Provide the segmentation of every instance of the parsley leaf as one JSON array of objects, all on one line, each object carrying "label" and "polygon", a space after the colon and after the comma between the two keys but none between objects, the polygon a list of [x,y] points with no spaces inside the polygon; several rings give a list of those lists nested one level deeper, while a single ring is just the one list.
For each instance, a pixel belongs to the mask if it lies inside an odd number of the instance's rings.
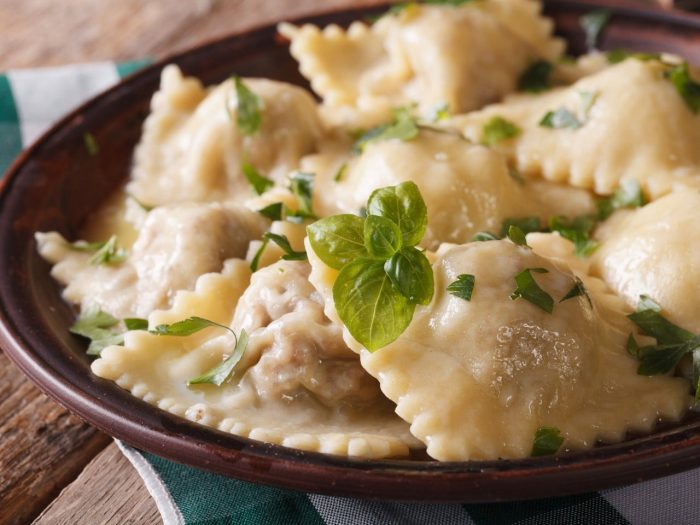
[{"label": "parsley leaf", "polygon": [[123,333],[115,331],[115,327],[119,323],[118,319],[103,311],[98,306],[94,305],[85,309],[79,316],[75,323],[69,328],[69,332],[90,339],[90,343],[86,353],[89,355],[99,356],[102,350],[108,346],[122,344],[123,342]]},{"label": "parsley leaf", "polygon": [[262,100],[245,85],[239,76],[234,76],[233,79],[235,86],[237,101],[237,110],[236,121],[241,134],[246,135],[254,135],[258,130],[262,122],[262,113],[263,105]]},{"label": "parsley leaf", "polygon": [[516,137],[521,133],[521,129],[515,124],[499,116],[494,116],[484,124],[482,132],[482,143],[489,146],[493,146],[503,141]]},{"label": "parsley leaf", "polygon": [[553,312],[554,304],[552,297],[539,286],[533,277],[532,272],[539,273],[548,273],[548,270],[541,268],[534,268],[524,270],[515,276],[515,280],[517,287],[511,296],[511,300],[522,298],[541,309],[550,314]]},{"label": "parsley leaf", "polygon": [[590,256],[599,246],[598,242],[590,238],[590,234],[596,223],[594,218],[589,216],[581,216],[571,219],[561,216],[554,216],[549,219],[549,229],[554,232],[558,232],[563,237],[574,243],[574,254],[578,257],[584,258]]},{"label": "parsley leaf", "polygon": [[586,290],[582,281],[576,276],[574,285],[570,291],[559,301],[560,303],[573,298],[581,296],[584,296],[587,300],[590,306],[592,307],[592,302]]},{"label": "parsley leaf", "polygon": [[124,318],[123,322],[128,331],[144,330],[148,330],[148,322],[146,319],[136,318]]},{"label": "parsley leaf", "polygon": [[688,64],[686,62],[676,65],[669,70],[665,75],[673,84],[679,94],[683,99],[689,109],[696,115],[700,110],[700,84],[694,81],[690,75]]},{"label": "parsley leaf", "polygon": [[609,21],[612,13],[606,9],[599,9],[582,16],[579,19],[580,25],[586,36],[586,46],[589,51],[596,49],[600,35]]},{"label": "parsley leaf", "polygon": [[556,110],[547,112],[539,123],[539,126],[554,129],[563,129],[567,128],[575,130],[583,126],[583,123],[578,118],[578,117],[565,107],[561,107]]},{"label": "parsley leaf", "polygon": [[634,208],[644,206],[646,201],[639,182],[633,179],[629,179],[621,182],[620,186],[612,196],[598,200],[596,204],[598,213],[598,220],[606,220],[614,211],[624,208]]},{"label": "parsley leaf", "polygon": [[552,427],[542,426],[536,432],[531,456],[536,457],[556,454],[562,446],[564,439],[559,429]]},{"label": "parsley leaf", "polygon": [[230,356],[226,358],[223,362],[201,375],[187,381],[187,386],[199,384],[213,384],[219,387],[228,380],[237,365],[241,359],[246,349],[249,338],[246,331],[242,329],[239,336],[236,339],[236,343],[233,351]]},{"label": "parsley leaf", "polygon": [[99,153],[99,146],[95,137],[92,133],[86,131],[83,135],[84,146],[86,150],[90,156],[97,156]]},{"label": "parsley leaf", "polygon": [[660,306],[647,296],[641,295],[638,310],[628,316],[645,334],[656,338],[659,343],[664,344],[676,344],[685,342],[690,340],[695,336],[692,333],[672,323],[662,316]]},{"label": "parsley leaf", "polygon": [[257,211],[265,217],[273,221],[278,221],[282,220],[283,216],[283,211],[284,205],[280,202],[275,202]]},{"label": "parsley leaf", "polygon": [[229,327],[201,317],[193,316],[180,321],[169,324],[160,324],[148,332],[154,335],[165,336],[172,336],[183,337],[188,336],[210,327],[219,327],[231,331]]},{"label": "parsley leaf", "polygon": [[365,257],[369,255],[366,248],[364,238],[364,219],[356,215],[342,214],[321,219],[307,227],[307,234],[314,253],[327,265],[337,270],[359,257]]},{"label": "parsley leaf", "polygon": [[508,239],[512,241],[515,245],[528,247],[526,239],[526,234],[519,227],[514,225],[510,225],[507,234]]},{"label": "parsley leaf", "polygon": [[117,245],[117,238],[114,234],[107,241],[91,243],[87,243],[83,241],[68,244],[69,248],[75,251],[94,253],[89,262],[93,265],[110,264],[122,263],[127,257],[127,251]]},{"label": "parsley leaf", "polygon": [[414,138],[418,135],[419,131],[417,120],[412,114],[412,107],[405,107],[394,110],[391,124],[377,127],[370,130],[363,134],[357,141],[354,149],[359,152],[363,152],[367,145],[387,140],[396,139],[404,141],[408,141]]},{"label": "parsley leaf", "polygon": [[519,90],[522,91],[534,93],[538,93],[548,89],[550,86],[550,78],[553,68],[552,64],[546,61],[541,60],[533,63],[524,71],[519,80],[518,85]]},{"label": "parsley leaf", "polygon": [[334,182],[340,182],[343,178],[344,177],[348,167],[348,163],[344,162],[338,169],[336,173],[333,178]]},{"label": "parsley leaf", "polygon": [[274,186],[274,182],[271,180],[263,176],[248,162],[245,159],[241,164],[241,169],[244,175],[257,195],[261,195]]},{"label": "parsley leaf", "polygon": [[525,234],[541,231],[540,220],[538,216],[527,216],[529,217],[515,218],[507,218],[502,222],[500,237],[503,238],[507,236],[511,226],[515,226],[521,230]]},{"label": "parsley leaf", "polygon": [[499,237],[489,232],[485,231],[480,231],[482,232],[478,232],[472,237],[471,242],[482,242],[494,240],[499,240]]},{"label": "parsley leaf", "polygon": [[317,219],[312,210],[312,198],[313,182],[315,175],[311,173],[301,172],[295,172],[291,177],[291,182],[290,189],[296,198],[298,207],[296,212],[287,214],[289,215],[303,219]]},{"label": "parsley leaf", "polygon": [[305,251],[296,251],[292,248],[288,239],[285,235],[276,234],[271,232],[266,232],[263,236],[264,240],[272,241],[282,249],[284,253],[281,259],[288,260],[298,260],[300,261],[307,260],[307,255]]},{"label": "parsley leaf", "polygon": [[470,302],[475,284],[475,276],[470,274],[461,274],[457,276],[457,280],[448,285],[446,289],[447,292],[454,296]]}]

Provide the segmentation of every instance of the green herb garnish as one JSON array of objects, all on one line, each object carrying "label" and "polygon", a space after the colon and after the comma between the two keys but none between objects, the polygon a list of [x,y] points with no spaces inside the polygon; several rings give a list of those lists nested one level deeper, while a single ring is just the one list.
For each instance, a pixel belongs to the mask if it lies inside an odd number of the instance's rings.
[{"label": "green herb garnish", "polygon": [[501,238],[494,234],[486,231],[477,232],[472,238],[470,242],[482,242],[494,240],[498,240]]},{"label": "green herb garnish", "polygon": [[297,201],[297,209],[294,213],[287,210],[288,221],[293,217],[297,220],[292,222],[300,222],[306,219],[317,219],[312,210],[312,199],[313,183],[315,175],[313,173],[299,172],[294,172],[291,177],[291,183],[290,188]]},{"label": "green herb garnish", "polygon": [[493,146],[501,142],[518,136],[521,132],[520,128],[513,123],[499,116],[494,116],[484,124],[482,132],[482,143],[489,146]]},{"label": "green herb garnish", "polygon": [[598,213],[597,216],[598,220],[605,220],[616,210],[624,208],[634,208],[644,206],[646,201],[640,185],[638,181],[633,179],[629,179],[621,182],[620,186],[612,196],[598,200],[596,204]]},{"label": "green herb garnish", "polygon": [[428,116],[428,120],[435,123],[450,119],[451,115],[448,102],[441,102],[432,107],[429,112]]},{"label": "green herb garnish", "polygon": [[571,219],[561,216],[554,216],[549,219],[549,229],[554,232],[558,232],[563,237],[574,243],[574,254],[578,257],[584,258],[589,256],[597,249],[599,245],[597,241],[591,239],[590,235],[596,224],[595,218],[590,216],[582,216]]},{"label": "green herb garnish", "polygon": [[261,245],[254,256],[250,266],[253,272],[257,271],[262,254],[268,246],[269,242],[273,242],[281,248],[284,253],[281,259],[288,260],[294,260],[298,261],[307,260],[307,255],[305,251],[297,251],[292,248],[288,239],[285,235],[277,234],[270,232],[266,232],[263,236],[262,244]]},{"label": "green herb garnish", "polygon": [[475,276],[470,274],[461,274],[457,276],[457,280],[447,286],[446,291],[452,295],[470,302],[475,284]]},{"label": "green herb garnish", "polygon": [[138,318],[124,318],[123,322],[128,331],[144,330],[148,330],[148,322],[146,319]]},{"label": "green herb garnish", "polygon": [[419,131],[417,120],[412,113],[413,108],[409,106],[400,108],[394,110],[391,123],[387,125],[383,125],[372,129],[363,134],[356,142],[354,148],[358,152],[363,152],[367,145],[387,140],[396,139],[404,141],[408,141],[414,138],[418,135]]},{"label": "green herb garnish", "polygon": [[335,174],[333,178],[334,182],[340,182],[343,178],[344,177],[348,167],[348,163],[344,162],[338,169]]},{"label": "green herb garnish", "polygon": [[586,290],[582,281],[576,276],[574,285],[570,291],[559,301],[560,303],[573,298],[581,296],[585,297],[590,306],[592,307],[592,302]]},{"label": "green herb garnish", "polygon": [[540,287],[535,280],[532,273],[548,273],[548,270],[541,268],[533,268],[524,270],[515,276],[515,281],[517,286],[515,291],[511,294],[511,299],[514,300],[521,298],[526,300],[546,312],[552,314],[554,306],[554,301],[551,296]]},{"label": "green herb garnish", "polygon": [[99,146],[95,137],[91,132],[87,132],[83,134],[83,139],[84,145],[86,150],[90,156],[97,156],[99,153]]},{"label": "green herb garnish", "polygon": [[518,228],[525,234],[541,231],[540,219],[536,216],[528,216],[530,217],[512,218],[508,218],[503,221],[501,228],[500,237],[503,238],[507,236],[511,226],[514,226]]},{"label": "green herb garnish", "polygon": [[247,160],[243,160],[241,164],[241,169],[244,175],[250,184],[253,190],[257,195],[261,195],[274,186],[274,182],[260,174]]},{"label": "green herb garnish", "polygon": [[236,343],[233,351],[230,356],[226,358],[223,362],[203,374],[188,381],[187,386],[202,384],[213,384],[219,387],[228,380],[245,352],[248,342],[249,337],[246,331],[242,329],[238,338],[233,331],[229,329],[236,339]]},{"label": "green herb garnish", "polygon": [[283,211],[284,205],[280,202],[275,202],[257,211],[265,217],[273,221],[278,221],[282,220],[283,216]]},{"label": "green herb garnish", "polygon": [[369,350],[374,351],[394,341],[406,328],[412,319],[416,304],[429,304],[434,292],[433,274],[429,261],[416,246],[424,235],[427,223],[427,210],[415,182],[405,182],[396,186],[375,190],[367,201],[367,218],[351,215],[341,215],[324,218],[307,227],[309,241],[316,254],[325,264],[340,271],[333,287],[333,298],[339,316],[354,338]]},{"label": "green herb garnish", "polygon": [[263,104],[261,99],[247,87],[237,75],[233,77],[237,98],[237,110],[236,121],[241,134],[246,135],[254,135],[258,130],[262,122],[262,114]]},{"label": "green herb garnish", "polygon": [[539,123],[539,126],[554,129],[563,129],[567,128],[572,129],[579,129],[583,124],[574,113],[565,107],[561,107],[556,110],[547,112]]},{"label": "green herb garnish", "polygon": [[526,239],[526,234],[519,227],[514,225],[510,225],[508,229],[507,235],[508,239],[512,241],[515,245],[528,247]]},{"label": "green herb garnish", "polygon": [[586,36],[586,45],[588,50],[591,51],[597,48],[599,38],[603,30],[609,21],[612,13],[606,9],[599,9],[601,10],[596,10],[580,17],[579,20],[580,25]]},{"label": "green herb garnish", "polygon": [[681,97],[682,97],[688,108],[696,115],[700,110],[700,84],[694,81],[690,75],[688,64],[686,62],[674,66],[664,74],[672,83]]},{"label": "green herb garnish", "polygon": [[531,456],[536,457],[556,454],[562,446],[564,439],[559,429],[552,427],[542,426],[536,432]]},{"label": "green herb garnish", "polygon": [[99,356],[102,350],[108,346],[123,344],[123,332],[114,330],[119,321],[118,319],[103,311],[97,306],[93,305],[85,309],[80,315],[76,321],[68,330],[72,333],[90,339],[90,343],[86,353],[93,356]]},{"label": "green herb garnish", "polygon": [[520,91],[535,93],[538,93],[548,89],[550,86],[550,78],[553,67],[551,63],[542,60],[533,63],[527,68],[521,76],[518,83],[518,87]]},{"label": "green herb garnish", "polygon": [[80,241],[68,244],[71,250],[92,253],[94,253],[89,262],[93,265],[110,264],[115,264],[123,262],[127,257],[127,251],[117,245],[117,238],[114,234],[107,241],[91,243]]},{"label": "green herb garnish", "polygon": [[606,57],[609,64],[617,64],[629,58],[631,58],[643,61],[654,60],[658,60],[661,58],[661,54],[656,53],[634,52],[621,49],[617,49],[606,52]]}]

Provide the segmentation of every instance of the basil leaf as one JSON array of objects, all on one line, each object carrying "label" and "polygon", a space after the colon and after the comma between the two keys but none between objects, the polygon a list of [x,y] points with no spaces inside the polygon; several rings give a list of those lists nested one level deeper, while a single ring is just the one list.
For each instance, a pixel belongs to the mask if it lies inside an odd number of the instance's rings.
[{"label": "basil leaf", "polygon": [[581,296],[584,296],[587,300],[590,306],[592,307],[592,302],[586,290],[582,281],[576,276],[574,285],[570,291],[559,301],[560,303],[573,298]]},{"label": "basil leaf", "polygon": [[471,242],[481,242],[495,240],[499,240],[499,237],[491,233],[486,231],[481,231],[483,232],[478,232],[472,237]]},{"label": "basil leaf", "polygon": [[329,267],[339,270],[345,265],[358,258],[368,256],[364,238],[364,219],[355,215],[343,214],[324,218],[310,225],[306,229],[310,244],[318,257]]},{"label": "basil leaf", "polygon": [[201,317],[193,316],[177,322],[169,324],[161,324],[150,330],[149,333],[161,336],[173,336],[182,337],[189,336],[206,328],[213,327],[219,327],[233,332],[229,327]]},{"label": "basil leaf", "polygon": [[591,51],[597,48],[597,44],[601,33],[610,19],[611,15],[610,11],[606,9],[599,9],[582,16],[579,19],[580,25],[586,36],[586,45],[588,50]]},{"label": "basil leaf", "polygon": [[333,287],[333,298],[338,315],[353,337],[371,352],[383,347],[397,339],[410,323],[415,309],[415,304],[411,302],[392,286],[390,278],[384,270],[384,261],[359,257],[342,268]]},{"label": "basil leaf", "polygon": [[258,209],[258,213],[269,219],[273,221],[278,221],[282,220],[284,203],[278,202],[277,203],[273,203],[259,210]]},{"label": "basil leaf", "polygon": [[552,427],[542,426],[536,432],[531,455],[532,457],[536,457],[556,454],[562,446],[564,439],[559,429]]},{"label": "basil leaf", "polygon": [[146,319],[136,318],[125,318],[123,320],[124,324],[128,331],[143,330],[148,330],[148,322]]},{"label": "basil leaf", "polygon": [[402,234],[404,246],[415,246],[421,241],[427,226],[427,209],[424,201],[416,184],[410,180],[396,186],[377,189],[370,195],[367,206],[368,214],[381,216],[391,220],[398,226]]},{"label": "basil leaf", "polygon": [[307,218],[316,218],[312,210],[312,195],[314,175],[315,174],[303,172],[295,172],[291,177],[291,184],[290,189],[296,198],[298,205],[297,215]]},{"label": "basil leaf", "polygon": [[230,356],[217,366],[201,375],[187,381],[187,386],[199,384],[212,384],[220,386],[229,379],[236,366],[240,361],[246,349],[249,338],[246,331],[242,329],[240,334],[236,340],[236,344],[233,351]]},{"label": "basil leaf", "polygon": [[567,128],[575,130],[580,128],[583,124],[570,110],[565,107],[561,107],[554,111],[550,111],[546,113],[539,123],[539,126],[554,129],[565,129]]},{"label": "basil leaf", "polygon": [[348,167],[348,162],[344,162],[339,168],[333,178],[334,182],[340,182],[343,178],[344,177]]},{"label": "basil leaf", "polygon": [[419,250],[413,247],[404,247],[384,263],[384,269],[396,289],[402,295],[407,298],[410,302],[425,305],[429,304],[434,294],[434,279],[431,265],[426,256]]},{"label": "basil leaf", "polygon": [[597,201],[598,219],[603,220],[607,219],[614,211],[624,208],[634,208],[643,206],[647,203],[644,196],[639,182],[633,179],[629,179],[622,182],[620,186],[612,196]]},{"label": "basil leaf", "polygon": [[536,216],[528,216],[530,217],[514,218],[507,218],[503,221],[500,234],[501,238],[506,237],[511,226],[515,226],[521,230],[525,234],[541,231],[540,219]]},{"label": "basil leaf", "polygon": [[80,315],[74,324],[69,328],[69,332],[91,340],[86,353],[97,357],[106,346],[123,344],[123,333],[114,331],[114,328],[120,321],[96,306],[92,306],[85,309]]},{"label": "basil leaf", "polygon": [[261,195],[274,186],[274,182],[271,180],[261,175],[251,164],[244,160],[241,164],[241,169],[244,175],[250,184],[253,190],[257,195]]},{"label": "basil leaf", "polygon": [[590,256],[599,246],[598,242],[590,238],[590,234],[595,225],[595,221],[593,217],[587,216],[582,216],[571,219],[561,216],[554,216],[549,219],[549,229],[554,232],[558,232],[563,237],[574,243],[574,254],[578,257],[584,258]]},{"label": "basil leaf", "polygon": [[522,298],[541,309],[550,314],[553,312],[554,304],[552,297],[539,286],[533,277],[532,272],[541,273],[548,273],[548,270],[541,268],[536,268],[532,269],[526,269],[515,276],[515,280],[517,287],[511,296],[512,300]]},{"label": "basil leaf", "polygon": [[683,99],[689,109],[696,115],[700,110],[700,85],[694,81],[690,75],[688,64],[684,63],[676,65],[664,75],[670,79],[679,94]]},{"label": "basil leaf", "polygon": [[475,284],[475,276],[470,274],[461,274],[457,276],[457,280],[447,286],[446,291],[452,295],[470,302]]},{"label": "basil leaf", "polygon": [[85,148],[89,155],[93,157],[99,155],[99,146],[94,135],[89,132],[83,133],[83,140]]},{"label": "basil leaf", "polygon": [[387,218],[375,215],[369,215],[364,222],[364,244],[368,252],[371,256],[383,258],[384,259],[392,257],[402,247],[402,234],[398,227],[394,222]]},{"label": "basil leaf", "polygon": [[542,92],[550,87],[550,78],[553,68],[552,64],[546,61],[541,60],[533,63],[524,71],[519,80],[518,85],[518,89],[521,91],[536,93]]},{"label": "basil leaf", "polygon": [[282,259],[289,260],[304,261],[308,259],[305,251],[296,251],[292,248],[288,239],[285,235],[276,234],[271,232],[267,232],[263,235],[263,239],[267,241],[271,241],[278,245],[284,252]]},{"label": "basil leaf", "polygon": [[647,335],[654,337],[661,345],[669,345],[683,343],[693,339],[694,334],[672,323],[662,316],[657,304],[653,302],[646,296],[640,296],[641,301],[637,311],[627,316],[631,320]]},{"label": "basil leaf", "polygon": [[367,145],[378,142],[394,139],[405,141],[411,140],[417,136],[419,132],[416,118],[411,114],[412,108],[400,108],[394,111],[392,122],[390,125],[379,126],[367,132],[359,138],[355,145],[355,151],[363,152]]},{"label": "basil leaf", "polygon": [[512,241],[516,245],[528,247],[525,233],[518,227],[514,225],[510,225],[508,229],[507,235],[508,239]]},{"label": "basil leaf", "polygon": [[254,135],[258,130],[262,122],[262,112],[263,106],[262,101],[258,96],[245,86],[239,76],[233,76],[237,98],[237,114],[236,119],[237,125],[242,135]]},{"label": "basil leaf", "polygon": [[521,133],[521,129],[515,124],[499,116],[494,116],[485,123],[482,130],[482,143],[489,146],[493,146],[503,141],[516,137]]},{"label": "basil leaf", "polygon": [[654,346],[648,346],[640,348],[638,353],[640,363],[637,372],[640,375],[654,375],[668,373],[673,371],[684,356],[689,353],[693,353],[700,348],[700,337],[695,337],[690,340],[681,344],[665,344]]}]

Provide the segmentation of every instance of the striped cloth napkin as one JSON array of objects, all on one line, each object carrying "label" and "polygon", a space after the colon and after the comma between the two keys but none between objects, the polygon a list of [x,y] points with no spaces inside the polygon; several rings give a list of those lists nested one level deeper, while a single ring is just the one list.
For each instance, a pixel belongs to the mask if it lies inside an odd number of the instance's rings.
[{"label": "striped cloth napkin", "polygon": [[[576,496],[524,502],[493,504],[430,504],[369,501],[294,492],[235,480],[178,464],[118,442],[119,447],[141,475],[156,503],[166,525],[203,524],[210,525],[239,524],[258,525],[319,524],[338,525],[354,523],[371,525],[400,524],[540,525],[569,524],[700,525],[700,508],[696,495],[700,482],[700,469],[626,487]],[[62,115],[84,100],[107,88],[129,73],[145,65],[147,60],[122,64],[98,63],[32,70],[16,70],[0,76],[0,174],[4,172],[14,157]]]}]

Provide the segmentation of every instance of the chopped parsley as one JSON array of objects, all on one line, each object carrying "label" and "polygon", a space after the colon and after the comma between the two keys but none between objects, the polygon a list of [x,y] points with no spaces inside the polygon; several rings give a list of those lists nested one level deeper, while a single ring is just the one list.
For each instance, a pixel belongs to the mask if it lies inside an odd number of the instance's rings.
[{"label": "chopped parsley", "polygon": [[532,273],[548,273],[548,270],[541,268],[529,268],[522,271],[514,277],[517,286],[515,291],[511,294],[511,299],[514,300],[521,298],[526,300],[532,304],[550,314],[553,312],[554,304],[554,299],[537,284]]},{"label": "chopped parsley", "polygon": [[255,254],[251,262],[250,267],[253,272],[257,271],[259,266],[260,258],[270,242],[272,242],[282,249],[284,253],[281,259],[288,260],[299,260],[297,261],[307,260],[307,255],[305,251],[297,251],[292,248],[289,240],[285,235],[277,234],[270,232],[266,232],[263,236],[262,243]]},{"label": "chopped parsley", "polygon": [[240,334],[237,338],[235,333],[231,331],[236,339],[236,343],[233,352],[221,363],[203,374],[192,379],[187,382],[187,386],[202,384],[213,384],[219,387],[228,380],[234,371],[236,366],[240,361],[246,349],[249,338],[247,332],[242,328]]},{"label": "chopped parsley", "polygon": [[510,225],[508,229],[507,235],[508,239],[512,241],[515,245],[528,247],[526,239],[526,234],[519,227],[514,225]]},{"label": "chopped parsley", "polygon": [[533,63],[523,72],[519,80],[518,85],[519,90],[522,91],[534,93],[539,93],[550,88],[550,78],[553,68],[552,64],[546,61],[541,60]]},{"label": "chopped parsley", "polygon": [[313,173],[299,172],[292,173],[290,188],[297,201],[297,210],[294,212],[287,210],[287,219],[293,222],[302,222],[306,219],[315,219],[317,218],[312,209],[312,203],[313,183],[315,175]]},{"label": "chopped parsley", "polygon": [[521,129],[515,124],[499,116],[494,116],[484,124],[482,132],[482,143],[489,146],[493,146],[503,141],[516,137],[521,133]]},{"label": "chopped parsley", "polygon": [[334,182],[339,182],[343,179],[348,168],[348,163],[344,162],[338,169],[335,174],[333,178]]},{"label": "chopped parsley", "polygon": [[[121,345],[124,341],[124,330],[119,328],[120,320],[103,311],[96,305],[91,305],[83,310],[76,321],[68,330],[72,333],[91,340],[86,353],[92,356],[99,356],[104,348],[113,345]],[[149,324],[143,319],[130,318],[122,320],[127,331],[134,330],[145,330]]]},{"label": "chopped parsley", "polygon": [[646,201],[640,185],[638,181],[633,179],[629,179],[621,182],[620,186],[612,196],[598,200],[596,204],[597,206],[597,216],[598,220],[605,220],[616,210],[624,208],[634,208],[644,206]]},{"label": "chopped parsley", "polygon": [[688,108],[696,115],[700,110],[700,84],[694,81],[690,75],[689,68],[687,62],[682,63],[674,66],[664,74],[672,83],[681,97],[682,97]]},{"label": "chopped parsley", "polygon": [[472,238],[470,242],[482,242],[494,240],[498,240],[501,238],[494,234],[486,231],[477,232]]},{"label": "chopped parsley", "polygon": [[582,116],[581,120],[574,112],[563,106],[555,110],[546,113],[539,123],[539,126],[554,129],[570,129],[575,130],[581,128],[588,121],[590,110],[598,96],[598,92],[587,92],[583,91],[579,93],[581,100],[581,112]]},{"label": "chopped parsley", "polygon": [[611,12],[606,9],[599,9],[582,16],[579,19],[579,23],[585,34],[586,38],[586,46],[589,51],[596,49],[601,34],[611,17]]},{"label": "chopped parsley", "polygon": [[571,299],[581,296],[585,297],[592,308],[592,302],[586,290],[582,281],[576,276],[574,285],[570,291],[559,301],[560,303],[565,301]]},{"label": "chopped parsley", "polygon": [[386,140],[397,139],[404,141],[408,141],[414,138],[418,135],[419,131],[417,120],[413,115],[413,108],[410,106],[394,110],[391,123],[387,125],[378,126],[364,133],[356,142],[354,148],[358,152],[363,152],[368,145]]},{"label": "chopped parsley", "polygon": [[543,426],[536,431],[531,456],[536,457],[556,454],[562,446],[564,439],[559,429],[554,427]]},{"label": "chopped parsley", "polygon": [[75,251],[94,253],[89,262],[93,265],[112,264],[117,264],[123,262],[128,256],[127,251],[117,245],[117,239],[116,235],[112,235],[107,241],[91,243],[80,241],[68,244],[71,249]]},{"label": "chopped parsley", "polygon": [[246,136],[255,134],[260,128],[262,121],[262,113],[263,105],[262,100],[245,85],[239,76],[234,76],[233,79],[235,87],[237,99],[237,105],[236,122],[241,134]]},{"label": "chopped parsley", "polygon": [[278,221],[282,220],[283,216],[283,211],[284,205],[280,202],[276,202],[264,207],[257,212],[267,218],[273,221]]},{"label": "chopped parsley", "polygon": [[525,234],[541,231],[540,219],[536,216],[527,216],[529,217],[513,218],[506,218],[502,223],[500,235],[502,238],[507,236],[511,226],[515,226],[521,230]]},{"label": "chopped parsley", "polygon": [[470,274],[462,274],[457,276],[457,280],[448,285],[446,289],[447,292],[454,296],[470,302],[475,284],[475,276]]},{"label": "chopped parsley", "polygon": [[246,160],[243,160],[241,164],[241,169],[244,175],[250,184],[256,195],[261,195],[274,186],[274,182],[260,174],[253,165]]},{"label": "chopped parsley", "polygon": [[553,232],[557,232],[563,237],[574,243],[574,254],[578,257],[584,258],[589,256],[597,249],[599,245],[597,241],[591,239],[591,233],[596,224],[595,218],[590,216],[581,216],[571,219],[561,216],[554,216],[549,219],[549,229]]}]

